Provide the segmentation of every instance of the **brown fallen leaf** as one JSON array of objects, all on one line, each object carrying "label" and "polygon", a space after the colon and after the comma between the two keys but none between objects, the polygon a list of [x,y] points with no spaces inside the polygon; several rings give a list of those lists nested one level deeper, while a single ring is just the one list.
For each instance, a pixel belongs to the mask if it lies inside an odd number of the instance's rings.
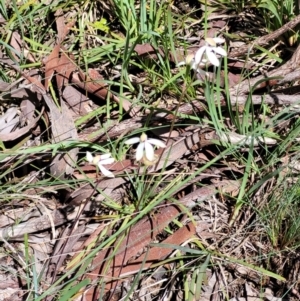
[{"label": "brown fallen leaf", "polygon": [[[120,269],[123,265],[126,265],[131,258],[135,258],[139,252],[153,240],[156,236],[159,233],[175,218],[182,212],[177,206],[172,205],[168,205],[159,209],[159,211],[153,218],[149,217],[144,218],[132,227],[126,238],[121,238],[116,241],[115,245],[118,246],[118,252],[113,256],[113,260],[110,260],[111,254],[115,248],[101,250],[99,254],[94,259],[92,265],[94,268],[91,272],[86,274],[86,278],[90,279],[91,281],[96,280],[99,276],[97,275],[102,275],[103,279],[107,284],[105,288],[106,292],[116,285],[110,282],[112,278],[119,277]],[[88,301],[92,301],[93,296],[97,296],[99,292],[97,287],[93,287],[84,294]]]},{"label": "brown fallen leaf", "polygon": [[24,122],[29,122],[29,123],[33,122],[35,110],[35,105],[28,99],[22,101],[20,107],[21,111],[20,118],[21,122],[21,126],[22,126],[26,123]]},{"label": "brown fallen leaf", "polygon": [[[97,189],[101,189],[103,190],[107,188],[110,189],[114,190],[115,189],[126,182],[127,180],[126,179],[122,177],[117,177],[119,178],[104,179],[98,182],[94,185],[89,184],[89,183],[82,186],[72,192],[69,197],[69,204],[77,206],[81,204],[86,198],[91,197],[94,192],[95,194],[95,187],[96,185]],[[110,197],[110,194],[106,196]]]},{"label": "brown fallen leaf", "polygon": [[[72,54],[67,55],[67,52],[61,44],[70,29],[74,25],[73,21],[66,25],[65,24],[64,15],[61,9],[56,12],[57,16],[56,20],[58,31],[58,43],[44,62],[45,66],[45,87],[47,92],[49,87],[49,82],[56,71],[55,77],[59,91],[62,93],[64,89],[70,82],[77,85],[80,88],[90,93],[99,97],[100,99],[105,100],[109,96],[112,101],[122,104],[125,111],[129,112],[131,108],[131,103],[124,99],[121,103],[118,98],[110,92],[106,87],[107,86],[102,79],[99,82],[99,74],[94,70],[90,70],[88,76],[75,64],[75,60]],[[69,104],[71,107],[74,105],[71,101]],[[68,96],[65,101],[70,101]]]},{"label": "brown fallen leaf", "polygon": [[55,12],[56,22],[57,34],[58,44],[61,44],[69,32],[72,27],[74,26],[75,22],[75,20],[70,22],[67,24],[65,24],[65,15],[62,9],[60,8]]},{"label": "brown fallen leaf", "polygon": [[53,49],[49,56],[44,60],[45,70],[45,79],[44,83],[45,89],[47,92],[49,88],[49,82],[50,82],[58,64],[59,59],[60,45],[56,45]]},{"label": "brown fallen leaf", "polygon": [[69,107],[69,109],[73,112],[75,116],[84,116],[91,112],[92,112],[92,110],[88,103],[89,102],[89,98],[85,95],[72,86],[68,85],[63,90],[63,99],[68,103]]},{"label": "brown fallen leaf", "polygon": [[[117,278],[121,279],[120,281],[116,280],[107,283],[107,289],[113,289],[124,280],[125,277],[136,273],[140,271],[148,268],[154,263],[165,258],[174,251],[172,248],[160,247],[158,243],[157,246],[151,248],[145,253],[140,256],[136,259],[126,265],[127,266],[114,267],[114,274]],[[176,231],[176,232],[160,243],[163,244],[171,244],[180,246],[183,243],[191,239],[196,232],[195,226],[191,222],[185,226]],[[105,275],[109,277],[111,275]]]},{"label": "brown fallen leaf", "polygon": [[11,53],[14,57],[18,63],[23,56],[30,62],[34,64],[35,60],[33,56],[29,51],[29,47],[27,46],[26,42],[22,40],[20,34],[16,32],[13,32],[11,36],[10,45],[15,49],[15,53],[14,51],[11,51]]},{"label": "brown fallen leaf", "polygon": [[42,110],[39,115],[35,118],[26,126],[20,129],[19,129],[7,134],[3,133],[5,134],[0,133],[0,140],[4,141],[3,142],[16,140],[17,139],[29,133],[30,130],[34,128],[42,115],[44,110],[42,108]]},{"label": "brown fallen leaf", "polygon": [[[87,75],[74,63],[74,58],[71,54],[68,56],[66,51],[59,45],[57,45],[45,61],[45,85],[46,91],[49,86],[49,82],[56,71],[55,77],[59,91],[63,91],[65,87],[72,83],[87,92],[98,97],[102,100],[106,100],[109,95],[110,100],[122,105],[126,112],[130,112],[132,106],[130,102],[125,99],[121,102],[118,97],[109,91],[106,87],[107,85],[97,71],[90,69],[89,71],[89,75]],[[72,102],[68,104],[72,107],[73,103]],[[70,100],[70,98],[66,98],[66,102]],[[135,111],[132,112],[135,114]]]},{"label": "brown fallen leaf", "polygon": [[223,180],[221,181],[216,183],[216,186],[221,194],[231,195],[232,197],[236,197],[239,193],[241,185],[241,182],[237,180]]},{"label": "brown fallen leaf", "polygon": [[[52,133],[52,142],[57,143],[68,140],[78,140],[77,131],[74,122],[70,113],[67,107],[63,101],[61,103],[61,110],[59,110],[47,93],[43,93],[43,96],[46,103],[50,110]],[[52,175],[58,177],[64,177],[65,172],[67,175],[73,173],[74,167],[77,161],[78,148],[74,148],[66,153],[56,155],[53,160],[50,169]]]},{"label": "brown fallen leaf", "polygon": [[[131,103],[127,100],[126,99],[122,99],[122,101],[116,96],[112,93],[106,88],[106,84],[102,81],[104,80],[99,80],[98,75],[95,78],[96,71],[94,70],[89,70],[89,76],[85,75],[82,71],[72,73],[71,82],[75,84],[82,89],[98,97],[103,100],[105,100],[109,96],[110,100],[111,100],[119,104],[119,105],[122,104],[122,106],[125,111],[130,113],[131,107],[132,107]],[[130,114],[132,115],[136,114],[134,110],[134,114]]]},{"label": "brown fallen leaf", "polygon": [[49,56],[44,60],[45,68],[45,81],[44,85],[47,92],[49,87],[49,82],[50,82],[55,71],[58,73],[57,78],[57,82],[60,92],[63,86],[61,81],[63,81],[60,76],[65,74],[68,80],[70,75],[75,69],[76,71],[77,66],[69,60],[66,60],[64,56],[60,57],[60,53],[62,48],[61,44],[68,33],[70,29],[74,24],[73,23],[65,25],[64,19],[64,15],[62,9],[58,9],[55,13],[56,18],[56,22],[58,34],[58,43],[53,49]]},{"label": "brown fallen leaf", "polygon": [[176,53],[171,53],[171,52],[167,54],[160,48],[154,48],[151,44],[147,43],[143,44],[137,44],[134,49],[136,51],[137,55],[141,57],[142,58],[149,58],[155,60],[158,58],[158,52],[160,56],[164,57],[167,55],[170,61],[176,64],[180,62],[185,60],[187,53],[192,53],[193,51],[192,49],[187,52],[183,49],[176,49]]},{"label": "brown fallen leaf", "polygon": [[182,204],[188,208],[193,208],[196,204],[196,202],[202,202],[210,198],[217,193],[217,191],[215,187],[215,185],[210,185],[203,187],[199,188],[183,197],[178,200],[178,203]]},{"label": "brown fallen leaf", "polygon": [[55,76],[57,84],[59,91],[61,91],[62,92],[64,87],[66,87],[69,83],[72,76],[72,73],[76,71],[78,68],[76,64],[75,63],[75,58],[72,53],[67,53],[66,49],[65,48],[61,46],[60,49],[60,57],[58,61],[57,65],[54,70],[58,73]]},{"label": "brown fallen leaf", "polygon": [[240,74],[235,74],[231,72],[228,72],[227,76],[228,80],[228,83],[229,87],[232,87],[236,85],[241,81],[242,77]]},{"label": "brown fallen leaf", "polygon": [[157,58],[157,54],[156,56],[157,50],[160,54],[160,55],[164,56],[164,52],[160,49],[156,50],[150,43],[147,43],[143,44],[137,44],[134,48],[138,55],[142,57],[142,56],[146,56],[148,57],[152,55],[155,55],[154,58]]},{"label": "brown fallen leaf", "polygon": [[0,131],[2,134],[6,134],[10,133],[13,129],[15,127],[19,124],[20,118],[18,114],[18,109],[15,107],[11,107],[7,109],[5,113],[0,116]]},{"label": "brown fallen leaf", "polygon": [[10,90],[11,84],[7,82],[3,82],[5,81],[0,80],[0,91],[2,92]]},{"label": "brown fallen leaf", "polygon": [[167,148],[158,150],[157,153],[162,153],[161,158],[160,156],[159,161],[156,165],[149,169],[148,173],[154,172],[158,172],[160,169],[165,168],[172,164],[175,161],[180,158],[189,150],[196,144],[200,141],[199,134],[200,128],[197,128],[191,135],[184,137],[181,138],[177,141],[167,146]]}]

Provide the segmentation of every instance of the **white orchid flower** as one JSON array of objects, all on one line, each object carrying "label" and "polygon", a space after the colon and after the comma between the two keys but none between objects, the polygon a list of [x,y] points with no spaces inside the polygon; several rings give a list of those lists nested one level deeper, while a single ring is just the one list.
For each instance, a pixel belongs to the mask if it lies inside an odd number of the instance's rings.
[{"label": "white orchid flower", "polygon": [[195,55],[191,54],[187,55],[185,62],[181,62],[177,65],[180,66],[186,64],[190,65],[192,69],[204,75],[207,73],[201,69],[206,66],[208,62],[217,67],[221,64],[217,56],[218,55],[223,56],[223,57],[227,56],[227,52],[221,47],[216,45],[225,43],[225,40],[221,38],[215,37],[217,38],[207,38],[205,41],[205,45],[201,47],[196,51]]},{"label": "white orchid flower", "polygon": [[97,165],[103,175],[107,177],[113,178],[114,176],[115,175],[102,165],[111,164],[115,161],[114,158],[112,158],[110,153],[102,155],[98,155],[94,157],[88,150],[86,153],[86,160],[91,164]]},{"label": "white orchid flower", "polygon": [[136,160],[139,161],[143,158],[145,151],[145,156],[147,160],[152,161],[156,160],[155,159],[154,150],[153,145],[159,147],[165,148],[166,146],[164,142],[160,140],[156,139],[155,139],[150,138],[149,140],[147,136],[144,132],[140,137],[136,137],[128,139],[123,143],[130,145],[137,143],[139,143],[136,150]]},{"label": "white orchid flower", "polygon": [[225,43],[225,40],[221,38],[215,38],[208,38],[205,40],[206,44],[198,49],[195,55],[194,60],[191,66],[192,66],[193,69],[198,70],[198,68],[204,66],[208,62],[217,67],[221,64],[217,56],[217,54],[224,57],[227,56],[227,52],[221,47],[216,45]]}]

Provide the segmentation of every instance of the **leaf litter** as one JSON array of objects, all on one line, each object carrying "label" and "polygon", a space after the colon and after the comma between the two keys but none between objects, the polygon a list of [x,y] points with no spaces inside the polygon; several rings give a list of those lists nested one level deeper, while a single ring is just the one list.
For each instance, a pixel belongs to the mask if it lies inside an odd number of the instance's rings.
[{"label": "leaf litter", "polygon": [[[236,127],[228,122],[228,131],[222,132],[207,123],[189,125],[186,120],[199,115],[207,119],[207,105],[201,85],[189,102],[182,102],[179,95],[176,103],[162,100],[152,107],[136,105],[123,95],[119,94],[93,64],[83,71],[73,50],[65,47],[77,21],[70,21],[61,8],[55,12],[56,41],[38,69],[20,68],[21,62],[36,63],[35,54],[30,52],[30,47],[16,30],[11,33],[9,45],[13,50],[11,58],[1,51],[0,62],[10,74],[10,83],[0,81],[2,103],[0,121],[1,154],[3,193],[2,214],[0,218],[0,239],[3,243],[1,260],[3,265],[13,270],[15,274],[0,274],[8,285],[0,287],[3,300],[24,300],[31,297],[26,288],[26,273],[33,277],[32,271],[27,268],[28,258],[34,258],[36,274],[40,276],[39,300],[59,300],[61,289],[67,288],[67,277],[75,277],[72,284],[88,283],[71,296],[75,300],[122,300],[134,286],[136,290],[131,300],[148,300],[147,295],[162,301],[165,294],[169,299],[210,300],[282,300],[278,295],[290,294],[290,300],[297,300],[299,285],[291,285],[298,281],[299,264],[294,264],[299,258],[297,252],[288,260],[279,255],[272,258],[270,263],[263,260],[258,264],[257,257],[263,253],[272,251],[272,244],[267,242],[265,234],[263,242],[257,241],[260,233],[263,237],[262,228],[254,228],[252,220],[255,213],[248,208],[235,210],[244,186],[241,175],[248,172],[246,167],[229,152],[221,153],[219,146],[233,145],[243,154],[253,148],[258,154],[263,149],[276,147],[280,140],[276,134],[284,132],[279,123],[269,125],[274,135],[268,138],[260,134],[237,133]],[[242,41],[239,45],[232,43],[228,55],[230,72],[226,75],[222,70],[219,80],[224,88],[227,79],[229,95],[213,98],[223,111],[229,106],[237,113],[244,112],[248,105],[250,92],[253,105],[287,106],[286,114],[298,114],[297,98],[288,84],[298,80],[299,45],[287,62],[259,75],[244,79],[242,69],[254,69],[255,64],[237,61],[249,55],[249,44]],[[84,151],[96,143],[100,153],[115,140],[119,142],[128,135],[140,133],[146,123],[151,135],[164,141],[166,147],[155,150],[155,162],[144,162],[146,167],[135,161],[135,149],[130,149],[126,156],[108,166],[116,178],[102,178],[96,167],[84,162]],[[178,47],[175,52],[147,43],[134,45],[136,59],[143,62],[168,60],[175,72],[179,72],[177,64],[196,52],[202,44],[193,44],[187,49]],[[262,36],[251,42],[251,51],[270,45],[272,41],[296,26],[300,21],[299,15],[273,32]],[[134,203],[133,182],[137,180],[144,181],[154,202],[140,206]],[[207,37],[212,39],[226,27],[231,15],[211,15]],[[257,190],[253,196],[253,205],[276,185],[271,176],[262,187],[267,186],[265,190]],[[290,162],[286,157],[279,167],[281,177],[290,177],[288,165],[297,166],[297,156]],[[247,184],[258,188],[260,183],[254,178],[258,175],[253,172]],[[205,76],[211,84],[217,80],[216,73],[209,70]],[[96,116],[91,114],[103,105],[111,106],[111,111],[106,110]],[[140,86],[144,88],[146,100],[152,89],[142,80]],[[54,294],[49,289],[58,280],[62,281],[62,287],[54,287]],[[195,36],[191,30],[186,37],[192,41]],[[166,90],[165,100],[173,98]],[[291,269],[294,273],[283,273],[284,269]],[[276,174],[276,170],[269,170],[265,174],[272,173]],[[126,113],[118,117],[118,110]],[[26,149],[32,149],[32,153],[26,153]],[[231,225],[233,212],[235,223]],[[296,134],[294,142],[300,141]],[[258,155],[256,162],[262,161]]]}]

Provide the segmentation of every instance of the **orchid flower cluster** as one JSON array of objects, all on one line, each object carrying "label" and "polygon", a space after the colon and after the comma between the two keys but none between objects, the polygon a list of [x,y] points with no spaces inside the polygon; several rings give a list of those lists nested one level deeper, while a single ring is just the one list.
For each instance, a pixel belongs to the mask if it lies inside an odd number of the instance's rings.
[{"label": "orchid flower cluster", "polygon": [[[151,163],[151,161],[155,163],[155,159],[154,146],[158,147],[165,148],[166,146],[164,142],[160,140],[151,138],[149,139],[145,133],[142,133],[140,137],[134,137],[129,139],[125,141],[125,144],[130,145],[134,144],[139,143],[136,149],[136,160],[138,161],[143,160]],[[107,169],[103,165],[111,164],[116,161],[112,158],[110,153],[109,153],[103,155],[99,155],[94,157],[88,150],[86,153],[86,160],[91,164],[96,165],[104,176],[112,178],[114,177],[114,174]]]},{"label": "orchid flower cluster", "polygon": [[214,38],[206,38],[205,41],[205,45],[201,47],[196,51],[195,55],[188,55],[186,58],[185,62],[181,62],[177,65],[180,66],[186,64],[190,65],[192,69],[199,73],[205,73],[202,69],[209,63],[217,67],[221,66],[220,65],[220,61],[217,55],[223,57],[227,56],[227,52],[221,47],[217,45],[224,44],[225,40],[221,38],[217,37]]}]

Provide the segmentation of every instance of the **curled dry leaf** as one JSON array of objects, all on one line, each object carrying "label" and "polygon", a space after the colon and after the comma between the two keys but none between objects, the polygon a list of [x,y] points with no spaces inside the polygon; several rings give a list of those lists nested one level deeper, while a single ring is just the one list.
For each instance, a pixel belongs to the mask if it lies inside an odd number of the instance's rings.
[{"label": "curled dry leaf", "polygon": [[22,40],[20,34],[16,32],[13,32],[11,36],[10,45],[15,49],[15,53],[14,51],[11,51],[11,53],[14,57],[17,62],[19,62],[21,57],[25,57],[29,62],[34,63],[35,61],[35,60],[32,54],[28,51],[29,48],[24,40]]},{"label": "curled dry leaf", "polygon": [[4,141],[4,142],[8,141],[12,141],[17,139],[29,133],[30,130],[34,128],[42,115],[43,111],[43,109],[40,114],[35,118],[26,126],[13,132],[7,134],[3,133],[4,134],[0,133],[0,140]]},{"label": "curled dry leaf", "polygon": [[18,115],[18,110],[16,107],[12,107],[8,109],[7,110],[4,114],[0,116],[0,131],[2,134],[6,134],[10,133],[13,129],[15,127],[19,124],[19,119],[20,119]]}]

